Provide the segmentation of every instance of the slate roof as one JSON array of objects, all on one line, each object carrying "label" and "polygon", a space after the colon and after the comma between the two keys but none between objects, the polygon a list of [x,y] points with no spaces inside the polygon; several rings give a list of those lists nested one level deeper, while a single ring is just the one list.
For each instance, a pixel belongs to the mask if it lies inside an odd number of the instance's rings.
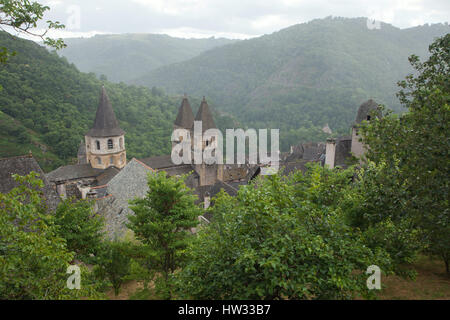
[{"label": "slate roof", "polygon": [[321,155],[325,153],[326,147],[325,143],[317,143],[311,142],[297,145],[292,147],[292,153],[288,155],[285,160],[287,162],[294,162],[298,160],[309,160],[307,161],[319,160]]},{"label": "slate roof", "polygon": [[120,172],[120,169],[117,168],[113,166],[111,167],[109,167],[106,169],[96,177],[97,182],[96,183],[97,186],[103,186],[107,184],[112,179]]},{"label": "slate roof", "polygon": [[125,133],[121,128],[120,130],[119,124],[116,118],[110,102],[106,92],[106,88],[102,87],[99,105],[97,110],[95,119],[93,127],[90,129],[86,135],[92,137],[107,137],[124,135]]},{"label": "slate roof", "polygon": [[203,132],[207,130],[212,128],[216,128],[215,122],[214,122],[212,114],[208,105],[204,96],[200,106],[200,107],[195,118],[195,121],[202,121],[202,130]]},{"label": "slate roof", "polygon": [[299,161],[291,162],[287,162],[280,165],[280,169],[283,168],[282,175],[288,176],[290,174],[300,170],[300,171],[305,172],[307,169],[306,165],[307,163],[318,162],[318,161],[298,160]]},{"label": "slate roof", "polygon": [[359,107],[355,121],[355,125],[361,124],[362,121],[367,120],[367,116],[369,116],[373,110],[377,110],[378,106],[378,105],[374,100],[370,99],[369,100],[365,102]]},{"label": "slate roof", "polygon": [[352,138],[350,137],[341,137],[337,139],[336,140],[335,161],[335,166],[347,167],[347,160],[352,156],[351,153],[351,148]]},{"label": "slate roof", "polygon": [[47,174],[46,176],[49,181],[54,182],[72,180],[87,178],[94,178],[100,175],[105,170],[101,169],[92,168],[91,164],[78,164],[76,165],[69,165],[61,167]]},{"label": "slate roof", "polygon": [[173,167],[176,165],[172,163],[171,156],[172,155],[165,155],[161,156],[157,156],[140,159],[138,160],[144,163],[153,169],[161,169],[166,168]]},{"label": "slate roof", "polygon": [[46,200],[47,207],[51,210],[55,210],[60,200],[59,197],[46,178],[44,173],[35,159],[30,155],[22,156],[0,159],[0,193],[7,193],[19,185],[12,177],[12,174],[17,174],[22,176],[27,175],[33,171],[39,174],[39,177],[44,183],[43,193]]},{"label": "slate roof", "polygon": [[194,116],[190,105],[187,96],[185,95],[180,106],[177,117],[174,124],[179,127],[182,128],[186,129],[190,129],[193,127],[194,121]]}]

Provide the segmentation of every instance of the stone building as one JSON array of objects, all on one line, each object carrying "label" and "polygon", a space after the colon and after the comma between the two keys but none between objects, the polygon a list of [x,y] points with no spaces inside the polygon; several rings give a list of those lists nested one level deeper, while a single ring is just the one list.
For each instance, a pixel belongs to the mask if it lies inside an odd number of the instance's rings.
[{"label": "stone building", "polygon": [[63,198],[69,197],[86,198],[91,188],[95,188],[104,185],[118,173],[126,164],[125,133],[119,126],[110,102],[104,87],[102,87],[98,106],[93,126],[86,134],[84,142],[80,143],[77,156],[78,160],[78,164],[65,166],[59,168],[45,175],[51,184],[52,183],[58,194]]},{"label": "stone building", "polygon": [[113,166],[120,169],[126,165],[125,132],[120,128],[105,89],[106,88],[102,87],[99,106],[96,115],[93,127],[85,134],[86,160],[93,168],[104,169]]},{"label": "stone building", "polygon": [[337,166],[346,167],[350,158],[355,157],[361,160],[367,147],[360,141],[359,132],[359,128],[362,122],[371,120],[372,113],[374,110],[378,110],[378,105],[374,100],[370,99],[364,103],[359,107],[355,121],[352,127],[352,136],[350,137],[328,138],[326,146],[326,155],[325,164],[332,168]]}]

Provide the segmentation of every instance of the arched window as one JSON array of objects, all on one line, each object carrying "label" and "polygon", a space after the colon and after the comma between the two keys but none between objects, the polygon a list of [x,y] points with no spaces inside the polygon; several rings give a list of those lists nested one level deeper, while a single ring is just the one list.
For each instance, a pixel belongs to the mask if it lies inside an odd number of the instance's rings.
[{"label": "arched window", "polygon": [[113,141],[112,139],[108,139],[108,149],[113,149],[114,148]]},{"label": "arched window", "polygon": [[110,159],[110,163],[111,165],[114,164],[114,159],[111,155]]},{"label": "arched window", "polygon": [[120,138],[119,141],[120,148],[123,149],[124,148],[123,139],[124,138]]},{"label": "arched window", "polygon": [[98,164],[102,164],[101,158],[99,157],[96,158]]},{"label": "arched window", "polygon": [[97,140],[96,143],[97,150],[100,150],[100,141]]}]

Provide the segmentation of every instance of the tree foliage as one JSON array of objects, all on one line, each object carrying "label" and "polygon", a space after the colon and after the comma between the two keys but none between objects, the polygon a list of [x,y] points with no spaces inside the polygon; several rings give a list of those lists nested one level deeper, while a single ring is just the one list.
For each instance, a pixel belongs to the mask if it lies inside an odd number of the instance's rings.
[{"label": "tree foliage", "polygon": [[[50,9],[50,8],[35,1],[23,0],[0,0],[0,28],[8,27],[19,33],[25,34],[40,38],[48,46],[58,49],[65,47],[64,41],[61,39],[55,39],[57,40],[45,36],[50,29],[61,29],[66,27],[58,22],[47,21],[45,31],[38,33],[34,30],[38,27],[38,23],[43,19],[44,13]],[[15,55],[15,51],[11,52],[8,47],[2,47],[0,54],[0,62],[5,63],[11,55]]]},{"label": "tree foliage", "polygon": [[411,56],[410,61],[416,72],[406,77],[404,81],[399,82],[401,89],[398,96],[409,112],[401,116],[396,116],[387,111],[383,118],[374,121],[363,130],[364,141],[370,146],[367,156],[368,159],[383,167],[384,180],[389,183],[379,188],[374,204],[379,198],[384,204],[378,208],[380,214],[385,214],[395,221],[394,214],[399,214],[409,219],[424,232],[423,242],[428,245],[428,250],[443,259],[449,273],[450,245],[450,214],[448,198],[450,163],[449,151],[450,147],[450,76],[450,33],[430,44],[430,58],[424,62],[420,62],[417,56]]},{"label": "tree foliage", "polygon": [[74,253],[67,249],[65,239],[59,236],[53,222],[53,216],[46,213],[41,190],[43,184],[41,180],[36,179],[37,174],[33,173],[24,177],[16,176],[17,181],[22,184],[18,187],[13,189],[7,194],[0,194],[0,299],[46,299],[44,300],[86,298],[91,297],[96,298],[100,296],[86,268],[82,268],[82,281],[80,290],[69,290],[66,286],[67,280],[69,276],[66,272],[69,265],[73,259]]},{"label": "tree foliage", "polygon": [[134,215],[129,216],[129,228],[134,231],[136,238],[146,246],[152,269],[162,275],[160,285],[163,289],[163,298],[171,298],[170,281],[169,277],[183,262],[186,254],[185,250],[190,236],[190,229],[196,227],[198,223],[198,217],[202,212],[195,202],[197,198],[184,183],[185,177],[167,177],[165,172],[149,173],[148,180],[149,191],[143,199],[136,199],[130,202]]},{"label": "tree foliage", "polygon": [[349,185],[348,172],[343,174],[316,166],[305,176],[300,172],[287,178],[272,176],[257,180],[254,184],[240,188],[237,198],[232,198],[223,192],[218,195],[212,208],[213,222],[199,232],[198,236],[188,248],[189,262],[177,275],[179,295],[183,298],[206,299],[347,299],[367,293],[365,271],[368,266],[375,264],[382,266],[389,265],[389,257],[380,249],[372,250],[365,246],[360,234],[353,231],[345,222],[345,216],[337,204],[334,192],[344,192]]}]

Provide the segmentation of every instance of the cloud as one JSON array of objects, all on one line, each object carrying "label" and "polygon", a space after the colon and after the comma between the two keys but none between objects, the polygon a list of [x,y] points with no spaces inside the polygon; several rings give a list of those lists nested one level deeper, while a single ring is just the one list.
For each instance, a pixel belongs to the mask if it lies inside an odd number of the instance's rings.
[{"label": "cloud", "polygon": [[[71,23],[70,34],[115,33],[166,33],[183,37],[200,37],[221,36],[233,38],[248,38],[274,32],[291,25],[329,16],[354,17],[368,17],[390,23],[397,27],[404,28],[426,23],[447,22],[450,15],[450,1],[446,0],[328,0],[165,0],[82,0],[75,1],[41,0],[51,7],[51,11],[43,18],[60,21],[65,24]],[[78,7],[80,15],[79,24],[74,24],[73,7]],[[72,6],[72,15],[67,10]]]}]

